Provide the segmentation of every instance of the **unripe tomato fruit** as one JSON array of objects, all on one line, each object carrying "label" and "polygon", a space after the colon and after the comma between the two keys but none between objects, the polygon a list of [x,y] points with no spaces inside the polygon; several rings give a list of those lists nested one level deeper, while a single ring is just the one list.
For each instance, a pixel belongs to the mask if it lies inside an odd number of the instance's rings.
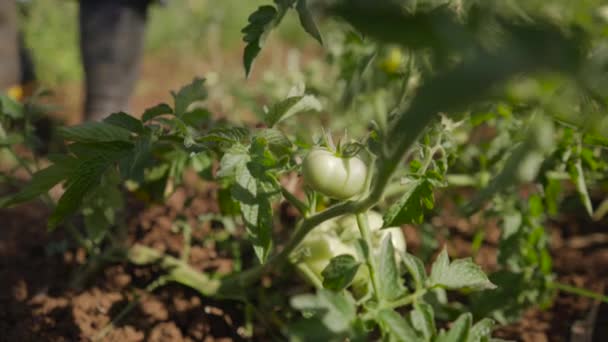
[{"label": "unripe tomato fruit", "polygon": [[397,73],[401,67],[403,63],[403,56],[399,48],[393,47],[388,52],[386,56],[381,60],[380,65],[381,69],[388,74],[392,75]]},{"label": "unripe tomato fruit", "polygon": [[[356,251],[355,242],[360,238],[360,234],[355,215],[348,214],[324,222],[313,229],[305,238],[292,255],[292,261],[299,269],[306,268],[309,272],[301,274],[312,284],[323,282],[322,272],[329,263],[331,259],[339,255],[348,254],[363,263]],[[386,236],[390,235],[395,251],[395,258],[399,260],[401,252],[406,252],[406,243],[401,227],[392,227],[381,229],[383,222],[382,215],[370,210],[367,215],[372,241],[371,251],[377,259],[382,242]],[[369,274],[366,268],[362,266],[357,273],[352,282],[353,288],[358,289],[358,293],[364,293],[362,289],[366,288],[369,278]]]},{"label": "unripe tomato fruit", "polygon": [[304,181],[309,187],[318,192],[329,197],[342,200],[347,199],[363,192],[365,185],[367,173],[367,168],[364,162],[360,159],[356,157],[342,158],[327,150],[319,148],[315,148],[308,153],[302,164],[302,174]]}]

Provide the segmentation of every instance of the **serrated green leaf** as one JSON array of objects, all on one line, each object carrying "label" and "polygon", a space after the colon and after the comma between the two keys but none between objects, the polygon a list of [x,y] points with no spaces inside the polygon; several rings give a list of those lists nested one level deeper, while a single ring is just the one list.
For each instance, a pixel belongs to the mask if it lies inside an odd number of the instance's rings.
[{"label": "serrated green leaf", "polygon": [[495,321],[489,318],[484,318],[472,326],[474,327],[471,328],[467,342],[489,342],[491,339],[491,334],[493,329],[495,325]]},{"label": "serrated green leaf", "polygon": [[416,332],[408,320],[405,319],[393,310],[385,310],[378,312],[378,319],[381,324],[381,326],[395,341],[406,342],[411,342],[424,341]]},{"label": "serrated green leaf", "polygon": [[265,123],[271,128],[279,122],[288,118],[298,113],[309,111],[321,111],[322,107],[321,103],[313,95],[304,95],[300,96],[292,96],[273,105],[269,110],[265,117]]},{"label": "serrated green leaf", "polygon": [[162,103],[155,106],[146,109],[143,114],[142,117],[142,122],[146,122],[155,118],[162,115],[169,114],[173,114],[173,110],[169,105],[165,103]]},{"label": "serrated green leaf", "polygon": [[427,278],[425,269],[424,264],[420,259],[413,255],[406,252],[400,252],[401,259],[409,273],[412,277],[415,283],[416,289],[420,289],[424,288]]},{"label": "serrated green leaf", "polygon": [[397,267],[394,248],[391,239],[391,235],[387,233],[387,236],[383,239],[380,250],[378,266],[378,276],[381,280],[378,291],[381,298],[388,300],[392,300],[404,294],[405,293],[405,289],[402,283],[398,268]]},{"label": "serrated green leaf", "polygon": [[53,212],[48,219],[48,226],[51,231],[70,214],[76,211],[80,206],[84,197],[100,180],[101,176],[106,169],[108,165],[105,161],[94,159],[89,159],[79,164],[78,168],[70,177],[68,187],[59,200]]},{"label": "serrated green leaf", "polygon": [[[50,230],[52,230],[68,216],[78,210],[82,202],[85,195],[95,188],[105,171],[112,165],[130,152],[130,149],[122,149],[124,142],[111,142],[109,143],[98,143],[89,145],[89,150],[95,152],[84,156],[78,163],[70,174],[66,181],[66,190],[59,200],[54,210],[49,217],[48,224]],[[77,143],[83,145],[88,145],[83,143]]]},{"label": "serrated green leaf", "polygon": [[449,258],[447,253],[447,249],[444,248],[432,266],[430,281],[433,285],[438,285],[450,289],[469,288],[475,290],[493,289],[497,287],[491,282],[479,266],[474,263],[470,258],[460,259],[455,260],[450,263]]},{"label": "serrated green leaf", "polygon": [[427,341],[431,341],[433,336],[435,336],[436,332],[434,313],[432,306],[428,304],[424,303],[414,303],[414,309],[411,313],[411,321],[414,328],[421,333],[424,340]]},{"label": "serrated green leaf", "polygon": [[88,143],[104,142],[123,141],[127,142],[130,141],[131,133],[127,129],[102,122],[87,122],[79,125],[68,127],[63,127],[59,128],[59,133],[64,139],[75,142]]},{"label": "serrated green leaf", "polygon": [[292,144],[288,137],[284,133],[279,130],[273,129],[264,129],[255,136],[264,140],[268,145],[269,150],[278,158],[280,158],[291,154]]},{"label": "serrated green leaf", "polygon": [[119,163],[121,175],[125,179],[129,179],[137,181],[144,181],[144,172],[147,165],[153,160],[152,151],[152,142],[150,136],[141,136],[135,143],[132,150]]},{"label": "serrated green leaf", "polygon": [[272,208],[269,198],[270,194],[266,192],[266,189],[262,179],[256,178],[252,173],[248,163],[241,163],[236,166],[235,173],[236,184],[233,185],[231,191],[232,197],[239,203],[242,215],[246,225],[249,237],[252,242],[256,254],[261,263],[265,263],[272,247],[272,229],[273,225]]},{"label": "serrated green leaf", "polygon": [[122,112],[113,113],[109,116],[103,120],[103,122],[109,124],[126,129],[134,133],[138,133],[138,134],[143,132],[144,127],[141,121],[126,113]]},{"label": "serrated green leaf", "polygon": [[212,116],[211,112],[207,109],[203,108],[196,108],[192,110],[185,113],[181,118],[187,125],[195,127],[199,127],[206,123],[210,120]]},{"label": "serrated green leaf", "polygon": [[134,145],[132,143],[123,141],[113,141],[109,142],[86,142],[88,143],[78,142],[68,145],[68,150],[79,159],[87,159],[96,156],[100,156],[105,159],[105,158],[119,154],[125,154],[132,149]]},{"label": "serrated green leaf", "polygon": [[187,112],[188,108],[193,102],[205,100],[207,96],[207,92],[204,85],[204,79],[200,78],[195,78],[191,83],[181,88],[177,93],[171,92],[174,99],[174,106],[175,110],[174,112],[177,117],[181,117]]},{"label": "serrated green leaf", "polygon": [[2,202],[2,207],[6,207],[25,202],[33,199],[48,192],[53,187],[62,181],[66,179],[77,165],[76,159],[71,158],[64,163],[58,164],[54,164],[46,168],[35,173],[29,183],[18,193],[12,197],[8,197],[6,201]]},{"label": "serrated green leaf", "polygon": [[456,321],[452,323],[450,330],[447,332],[443,331],[437,336],[436,342],[467,342],[468,340],[472,322],[472,316],[470,313],[466,313],[459,316]]},{"label": "serrated green leaf", "polygon": [[241,32],[244,34],[243,39],[247,44],[244,50],[243,60],[246,76],[250,74],[253,62],[261,50],[261,48],[268,34],[281,18],[276,8],[272,6],[264,5],[266,6],[261,6],[248,17],[248,25],[243,28]]},{"label": "serrated green leaf", "polygon": [[410,182],[407,189],[398,202],[395,203],[388,209],[383,218],[384,222],[384,227],[398,226],[404,224],[419,224],[423,222],[425,210],[432,209],[434,205],[433,186],[427,179],[418,179]]},{"label": "serrated green leaf", "polygon": [[292,297],[290,301],[291,306],[298,310],[310,313],[318,317],[326,328],[334,334],[348,332],[352,329],[353,325],[356,320],[356,314],[357,310],[355,302],[350,293],[344,291],[340,292],[336,292],[320,289],[316,295],[306,294]]},{"label": "serrated green leaf", "polygon": [[212,129],[205,135],[197,139],[198,142],[203,143],[222,143],[230,145],[238,143],[246,139],[249,135],[249,130],[244,127],[218,127]]},{"label": "serrated green leaf", "polygon": [[251,159],[245,146],[237,144],[227,150],[222,157],[220,161],[220,166],[217,175],[218,178],[229,177],[234,176],[236,172],[237,167],[246,163],[250,161]]},{"label": "serrated green leaf", "polygon": [[319,30],[309,9],[307,5],[307,0],[298,0],[296,7],[296,10],[298,14],[301,25],[307,33],[308,33],[322,45],[323,45],[323,41]]},{"label": "serrated green leaf", "polygon": [[353,256],[348,254],[339,255],[331,259],[329,263],[322,272],[321,274],[323,278],[323,284],[324,288],[335,291],[339,291],[349,286],[357,273],[358,270],[361,263],[357,262]]},{"label": "serrated green leaf", "polygon": [[356,317],[356,309],[355,302],[351,295],[347,292],[335,293],[325,290],[319,290],[318,295],[319,299],[325,306],[328,310],[323,319],[326,326],[333,332],[340,332],[347,331]]}]

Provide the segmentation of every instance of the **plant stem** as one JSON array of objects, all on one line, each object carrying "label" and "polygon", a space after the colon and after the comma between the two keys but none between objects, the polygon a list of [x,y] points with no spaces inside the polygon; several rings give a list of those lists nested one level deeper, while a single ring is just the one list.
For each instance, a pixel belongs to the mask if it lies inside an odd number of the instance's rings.
[{"label": "plant stem", "polygon": [[407,305],[408,305],[415,301],[419,298],[423,296],[427,293],[429,289],[427,288],[422,288],[417,290],[413,293],[412,294],[394,301],[386,304],[387,307],[393,309]]},{"label": "plant stem", "polygon": [[368,248],[368,250],[365,256],[366,258],[366,262],[370,275],[375,297],[378,299],[382,297],[379,291],[379,284],[378,275],[376,271],[376,266],[375,261],[373,257],[373,253],[371,250],[373,247],[370,229],[367,214],[367,212],[361,212],[356,214],[357,223],[359,228],[360,233]]},{"label": "plant stem", "polygon": [[562,291],[589,298],[606,303],[608,303],[608,296],[603,295],[589,290],[573,286],[558,282],[552,282],[549,286]]}]

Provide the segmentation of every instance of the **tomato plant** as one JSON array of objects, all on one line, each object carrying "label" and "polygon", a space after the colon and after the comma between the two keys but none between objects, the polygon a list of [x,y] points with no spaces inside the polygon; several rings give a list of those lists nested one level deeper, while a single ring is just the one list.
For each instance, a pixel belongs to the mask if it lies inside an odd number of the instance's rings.
[{"label": "tomato plant", "polygon": [[[64,227],[79,232],[72,221],[77,212],[84,216],[87,251],[100,260],[120,256],[137,265],[159,264],[165,274],[149,290],[168,281],[184,284],[209,297],[239,300],[250,305],[257,294],[255,287],[263,276],[289,274],[292,264],[315,289],[289,298],[290,312],[280,328],[282,336],[296,340],[364,340],[374,336],[391,341],[489,341],[495,323],[508,323],[530,305],[549,303],[558,284],[554,279],[544,224],[546,217],[557,210],[562,180],[569,180],[588,215],[596,215],[586,184],[606,181],[606,121],[597,117],[605,105],[604,66],[607,58],[589,14],[566,15],[560,20],[547,15],[541,1],[517,8],[465,1],[397,1],[332,1],[320,7],[336,25],[323,37],[306,0],[276,0],[252,13],[244,30],[244,69],[248,76],[266,38],[290,11],[295,11],[304,29],[328,48],[328,67],[322,75],[301,76],[307,87],[297,85],[264,109],[263,126],[243,127],[216,119],[205,102],[207,91],[203,79],[197,79],[173,94],[173,104],[160,104],[146,110],[139,119],[124,113],[113,113],[104,120],[60,129],[60,134],[68,143],[66,153],[54,158],[51,165],[35,173],[26,187],[1,202],[6,207],[44,195],[55,185],[64,183],[64,194],[52,207],[48,228]],[[117,199],[122,188],[162,200],[181,184],[187,168],[194,169],[201,178],[215,182],[221,215],[239,223],[251,245],[256,262],[247,261],[248,269],[223,277],[198,271],[187,263],[187,249],[179,259],[142,245],[125,246],[113,236],[122,203]],[[431,258],[410,253],[401,226],[406,225],[434,227],[435,196],[465,186],[477,191],[457,206],[462,214],[496,217],[501,225],[499,270],[488,275],[469,258],[451,260],[445,247]],[[325,131],[319,126],[312,132],[293,123],[306,113],[331,121],[332,129],[353,126],[356,143],[335,149],[331,146],[319,147],[312,135]],[[283,201],[298,212],[297,221],[283,237],[275,229],[276,204]],[[305,186],[300,192],[286,186],[283,180],[300,174]],[[469,305],[451,303],[447,290],[467,296]],[[518,187],[533,184],[537,190],[527,197],[517,196]],[[371,67],[384,56],[383,69]]]}]

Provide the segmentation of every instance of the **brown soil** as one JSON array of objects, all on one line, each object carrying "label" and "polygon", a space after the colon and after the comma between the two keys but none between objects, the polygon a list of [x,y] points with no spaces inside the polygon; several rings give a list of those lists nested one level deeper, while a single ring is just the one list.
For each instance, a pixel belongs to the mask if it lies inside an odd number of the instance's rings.
[{"label": "brown soil", "polygon": [[[0,298],[0,341],[89,341],[104,327],[138,294],[141,298],[138,305],[106,335],[103,341],[191,341],[242,340],[238,324],[243,321],[240,304],[228,302],[220,303],[201,297],[195,292],[181,286],[170,284],[150,293],[139,290],[158,277],[154,269],[132,267],[127,264],[110,264],[99,273],[81,290],[74,289],[69,281],[80,271],[85,259],[84,250],[71,248],[61,251],[60,242],[65,240],[62,233],[46,233],[45,222],[48,213],[42,204],[33,203],[7,210],[0,210],[0,220],[4,223],[0,233]],[[139,211],[130,221],[130,240],[147,244],[167,253],[177,255],[182,246],[181,234],[172,233],[171,226],[179,211],[196,228],[194,240],[210,233],[210,225],[197,224],[197,216],[215,210],[208,200],[196,198],[184,209],[185,192],[180,190],[163,206],[153,205]],[[203,247],[198,244],[192,247],[189,262],[198,269],[226,273],[231,271],[232,261],[222,252],[216,251],[212,243]]]},{"label": "brown soil", "polygon": [[[141,268],[122,263],[108,265],[80,290],[74,289],[69,282],[85,262],[85,253],[79,248],[62,248],[60,243],[66,239],[61,232],[46,233],[45,222],[48,213],[42,204],[33,203],[7,210],[0,210],[0,221],[4,223],[0,233],[0,307],[0,341],[91,341],[137,294],[141,301],[101,340],[108,341],[190,341],[243,340],[243,306],[234,302],[219,302],[205,298],[182,286],[170,284],[150,293],[141,290],[160,275],[153,267]],[[209,241],[201,243],[215,228],[209,223],[201,224],[197,217],[202,214],[217,211],[209,189],[196,195],[180,189],[163,205],[144,205],[134,201],[130,202],[129,243],[140,242],[177,257],[183,245],[181,235],[170,230],[178,215],[195,227],[189,263],[197,269],[227,273],[232,270],[232,257]],[[568,235],[582,226],[575,219],[564,228],[565,221],[552,226],[555,268],[560,281],[600,292],[605,288],[608,272],[608,250],[606,246],[606,230],[598,233],[600,225],[590,226],[574,235]],[[500,328],[497,332],[498,337],[525,341],[568,341],[575,330],[590,331],[582,322],[595,305],[590,299],[560,293],[551,308],[546,310],[530,309],[519,323]],[[453,257],[470,256],[472,229],[478,218],[474,217],[469,220],[442,215],[433,222],[449,229],[448,249]],[[496,252],[497,226],[487,221],[486,241],[475,259],[487,269],[493,269]],[[607,319],[604,307],[595,321],[595,342],[608,340],[604,327]],[[405,227],[409,248],[415,252],[420,246],[420,236],[413,227]],[[285,293],[292,290],[280,289]]]}]

